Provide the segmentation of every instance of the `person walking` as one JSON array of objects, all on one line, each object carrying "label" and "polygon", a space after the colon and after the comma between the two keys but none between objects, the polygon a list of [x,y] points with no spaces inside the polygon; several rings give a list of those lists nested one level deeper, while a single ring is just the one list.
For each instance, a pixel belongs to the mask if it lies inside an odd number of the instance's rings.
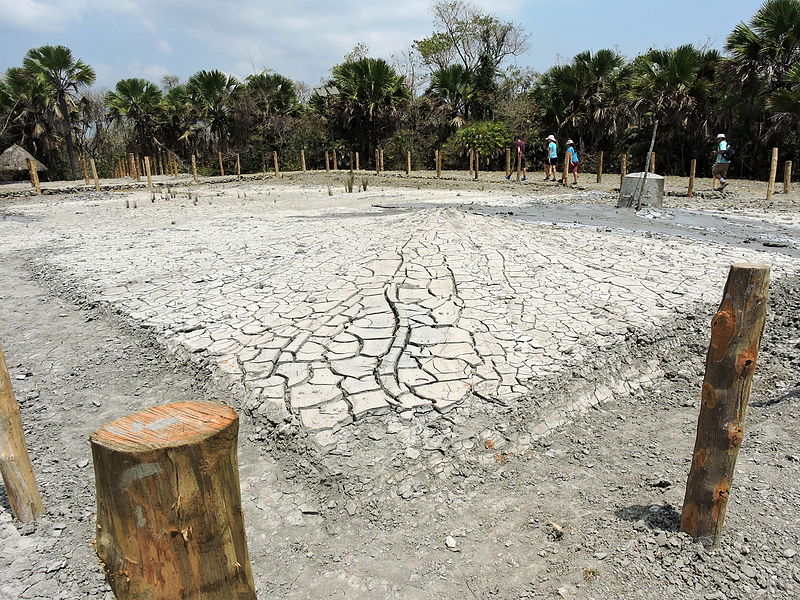
[{"label": "person walking", "polygon": [[716,139],[717,143],[717,149],[711,153],[715,158],[715,162],[712,167],[712,175],[713,179],[712,186],[712,190],[717,190],[717,183],[721,184],[718,190],[723,191],[727,185],[726,181],[726,177],[730,162],[727,156],[728,145],[725,134],[719,133]]},{"label": "person walking", "polygon": [[573,185],[576,186],[578,185],[578,178],[579,164],[580,162],[578,154],[574,147],[574,142],[570,138],[567,142],[567,147],[566,151],[569,156],[569,170],[573,176]]},{"label": "person walking", "polygon": [[[526,181],[526,166],[525,155],[526,145],[519,134],[514,137],[515,162],[522,175],[521,180]],[[510,178],[510,174],[505,176],[508,181]]]},{"label": "person walking", "polygon": [[552,176],[552,181],[556,181],[556,168],[558,160],[557,156],[558,154],[556,141],[554,135],[550,135],[546,138],[548,143],[545,164],[545,176],[544,181],[548,181]]}]

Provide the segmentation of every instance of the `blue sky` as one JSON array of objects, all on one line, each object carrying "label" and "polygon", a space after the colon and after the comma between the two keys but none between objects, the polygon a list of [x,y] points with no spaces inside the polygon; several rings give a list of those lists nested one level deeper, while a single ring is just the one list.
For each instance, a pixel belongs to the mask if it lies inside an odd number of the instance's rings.
[{"label": "blue sky", "polygon": [[[411,42],[432,32],[430,0],[379,1],[347,0],[305,0],[301,2],[266,0],[229,0],[224,2],[205,0],[0,0],[0,70],[20,64],[27,49],[45,44],[63,44],[96,69],[98,86],[111,87],[123,77],[144,77],[156,82],[169,73],[185,79],[200,68],[216,68],[241,77],[266,67],[315,87],[356,43],[365,42],[373,56],[388,58],[407,49]],[[612,47],[630,57],[651,47],[661,48],[687,43],[721,48],[729,31],[740,21],[748,21],[762,2],[750,0],[663,0],[659,2],[635,0],[508,0],[499,3],[477,2],[501,18],[522,24],[531,37],[531,50],[516,63],[542,71],[558,62],[566,62],[579,51]]]}]

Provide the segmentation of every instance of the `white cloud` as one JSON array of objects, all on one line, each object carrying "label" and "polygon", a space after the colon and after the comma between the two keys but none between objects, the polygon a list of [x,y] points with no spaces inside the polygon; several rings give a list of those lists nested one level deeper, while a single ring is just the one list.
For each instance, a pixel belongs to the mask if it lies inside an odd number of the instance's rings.
[{"label": "white cloud", "polygon": [[167,53],[171,52],[172,48],[170,44],[166,41],[162,39],[158,39],[156,43],[156,47],[161,51]]}]

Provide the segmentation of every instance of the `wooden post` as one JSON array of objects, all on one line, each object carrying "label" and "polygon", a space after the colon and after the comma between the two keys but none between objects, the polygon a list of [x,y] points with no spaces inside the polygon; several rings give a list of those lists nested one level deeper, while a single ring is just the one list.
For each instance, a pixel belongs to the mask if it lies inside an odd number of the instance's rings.
[{"label": "wooden post", "polygon": [[2,348],[0,348],[0,471],[13,515],[21,522],[26,523],[35,519],[45,511],[35,479],[24,435],[19,406],[14,395]]},{"label": "wooden post", "polygon": [[38,174],[34,161],[30,158],[26,158],[30,178],[33,186],[35,190],[38,195],[42,195],[42,191],[40,185]]},{"label": "wooden post", "polygon": [[335,148],[333,148],[333,169],[334,171],[338,170],[338,161],[337,152]]},{"label": "wooden post", "polygon": [[376,162],[375,167],[376,175],[381,173],[380,172],[380,152],[377,148],[375,151],[375,160]]},{"label": "wooden post", "polygon": [[696,163],[697,163],[696,159],[691,159],[690,167],[690,171],[689,182],[687,193],[687,197],[694,197],[694,188],[696,172]]},{"label": "wooden post", "polygon": [[223,176],[225,175],[223,159],[222,153],[218,151],[218,159],[220,171],[220,175]]},{"label": "wooden post", "polygon": [[172,160],[174,175],[175,179],[179,179],[179,165],[177,157],[177,155],[173,152],[171,156],[172,156]]},{"label": "wooden post", "polygon": [[767,191],[766,200],[770,200],[774,192],[775,182],[777,173],[778,157],[778,148],[774,147],[772,150],[771,162],[769,178]]},{"label": "wooden post", "polygon": [[476,150],[474,153],[474,180],[478,180],[479,176],[479,172],[480,168],[479,163],[480,156],[479,151]]},{"label": "wooden post", "polygon": [[623,153],[620,158],[620,189],[624,181],[624,179],[627,174],[627,154]]},{"label": "wooden post", "polygon": [[651,152],[651,157],[649,169],[650,173],[651,173],[655,174],[656,154],[655,152]]},{"label": "wooden post", "polygon": [[467,153],[468,159],[468,171],[470,176],[474,175],[473,174],[473,150],[470,148]]},{"label": "wooden post", "polygon": [[330,172],[330,158],[329,151],[325,151],[325,168],[326,172]]},{"label": "wooden post", "polygon": [[96,550],[117,600],[169,600],[256,599],[242,515],[237,455],[238,417],[233,410],[225,406],[202,402],[180,402],[150,408],[110,422],[96,430],[90,437],[95,472],[97,507]]},{"label": "wooden post", "polygon": [[94,158],[90,158],[90,163],[92,175],[94,180],[95,186],[96,191],[100,191],[100,184],[98,175],[96,167],[96,163]]},{"label": "wooden post", "polygon": [[380,169],[381,173],[385,173],[385,156],[384,149],[380,149]]},{"label": "wooden post", "polygon": [[407,175],[410,175],[411,171],[411,150],[407,151],[406,172]]},{"label": "wooden post", "polygon": [[505,154],[505,174],[507,178],[510,178],[511,170],[511,148],[507,146]]},{"label": "wooden post", "polygon": [[301,168],[302,172],[306,172],[306,165],[305,154],[304,149],[301,149],[300,154],[301,164]]},{"label": "wooden post", "polygon": [[564,161],[563,166],[562,182],[565,187],[568,183],[569,166],[570,158],[570,154],[565,151]]},{"label": "wooden post", "polygon": [[192,172],[193,180],[196,184],[198,181],[197,169],[196,160],[196,155],[193,153],[191,157]]},{"label": "wooden post", "polygon": [[436,176],[437,178],[441,178],[441,152],[438,148],[436,151],[435,149],[435,162]]},{"label": "wooden post", "polygon": [[236,157],[236,170],[237,180],[241,180],[241,171],[240,156],[237,152]]},{"label": "wooden post", "polygon": [[150,162],[149,157],[145,155],[144,160],[145,171],[147,179],[147,187],[152,189],[152,178]]},{"label": "wooden post", "polygon": [[128,156],[129,176],[139,182],[139,177],[136,168],[134,154],[129,152]]},{"label": "wooden post", "polygon": [[356,151],[355,154],[355,170],[358,171],[360,170],[360,156],[358,151]]},{"label": "wooden post", "polygon": [[81,155],[81,164],[84,177],[85,184],[88,185],[90,184],[90,180],[89,176],[88,167],[86,159],[84,155]]},{"label": "wooden post", "polygon": [[599,151],[597,172],[596,181],[598,184],[602,183],[603,165],[603,150]]},{"label": "wooden post", "polygon": [[516,178],[516,182],[520,183],[521,179],[521,154],[517,152],[515,152]]},{"label": "wooden post", "polygon": [[792,167],[792,161],[790,160],[785,162],[784,175],[783,181],[784,187],[784,194],[789,194],[791,191]]},{"label": "wooden post", "polygon": [[739,448],[744,436],[744,429],[750,391],[765,320],[769,286],[769,266],[757,264],[736,264],[731,266],[721,304],[711,323],[711,339],[707,355],[696,441],[682,512],[681,529],[707,546],[716,546],[720,541]]},{"label": "wooden post", "polygon": [[276,178],[282,177],[281,176],[279,166],[278,155],[277,151],[273,151],[272,153],[274,169],[275,174]]}]

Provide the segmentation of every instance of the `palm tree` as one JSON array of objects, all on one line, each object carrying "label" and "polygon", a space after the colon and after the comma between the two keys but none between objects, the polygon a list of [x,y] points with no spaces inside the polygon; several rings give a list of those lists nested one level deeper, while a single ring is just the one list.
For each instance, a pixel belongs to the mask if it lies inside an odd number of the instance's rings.
[{"label": "palm tree", "polygon": [[462,65],[457,64],[435,71],[431,78],[428,94],[439,101],[441,110],[445,112],[451,125],[458,128],[463,125],[470,119],[470,110],[476,98],[477,92],[473,74]]},{"label": "palm tree", "polygon": [[786,74],[785,81],[790,87],[779,89],[767,99],[766,108],[774,113],[772,120],[773,124],[767,135],[775,133],[785,135],[800,128],[800,63],[796,63]]},{"label": "palm tree", "polygon": [[186,88],[190,103],[197,113],[198,120],[206,126],[211,135],[212,144],[217,151],[223,150],[227,136],[227,127],[232,99],[239,83],[233,76],[229,76],[218,70],[201,70],[190,77],[187,83]]},{"label": "palm tree", "polygon": [[253,97],[260,112],[265,115],[282,114],[288,114],[297,110],[299,105],[297,95],[296,87],[293,81],[283,75],[265,70],[259,74],[248,76],[246,80],[247,89]]},{"label": "palm tree", "polygon": [[77,179],[77,171],[74,150],[71,118],[68,104],[74,101],[73,95],[82,87],[92,85],[95,80],[95,72],[91,67],[79,59],[74,59],[71,50],[61,45],[55,46],[46,45],[29,50],[23,60],[23,69],[33,76],[41,83],[47,86],[49,92],[55,101],[63,126],[70,166],[73,179]]},{"label": "palm tree", "polygon": [[651,120],[659,119],[662,143],[660,151],[671,165],[678,151],[681,165],[686,162],[687,154],[692,155],[711,137],[715,69],[720,60],[718,52],[698,49],[691,45],[684,45],[674,49],[664,50],[652,50],[636,58],[632,65],[632,79],[629,93],[634,111],[645,113],[647,126]]},{"label": "palm tree", "polygon": [[6,107],[0,109],[4,116],[0,135],[4,132],[15,142],[25,146],[30,141],[33,153],[40,156],[45,155],[52,158],[57,146],[57,138],[54,125],[57,121],[55,105],[48,85],[19,67],[8,68],[3,79],[0,83],[0,103]]},{"label": "palm tree", "polygon": [[339,130],[343,137],[367,152],[367,156],[371,156],[377,145],[397,129],[400,113],[410,99],[410,92],[403,77],[383,59],[363,58],[358,60],[345,62],[335,67],[329,85],[336,89],[336,93],[327,101],[317,93],[312,96],[311,103],[314,109],[328,118]]},{"label": "palm tree", "polygon": [[116,85],[115,90],[108,92],[105,97],[105,102],[110,110],[112,118],[120,119],[125,118],[132,122],[136,136],[136,142],[141,152],[151,149],[152,145],[149,141],[163,111],[163,95],[160,89],[154,84],[143,79],[134,78],[120,80]]}]

